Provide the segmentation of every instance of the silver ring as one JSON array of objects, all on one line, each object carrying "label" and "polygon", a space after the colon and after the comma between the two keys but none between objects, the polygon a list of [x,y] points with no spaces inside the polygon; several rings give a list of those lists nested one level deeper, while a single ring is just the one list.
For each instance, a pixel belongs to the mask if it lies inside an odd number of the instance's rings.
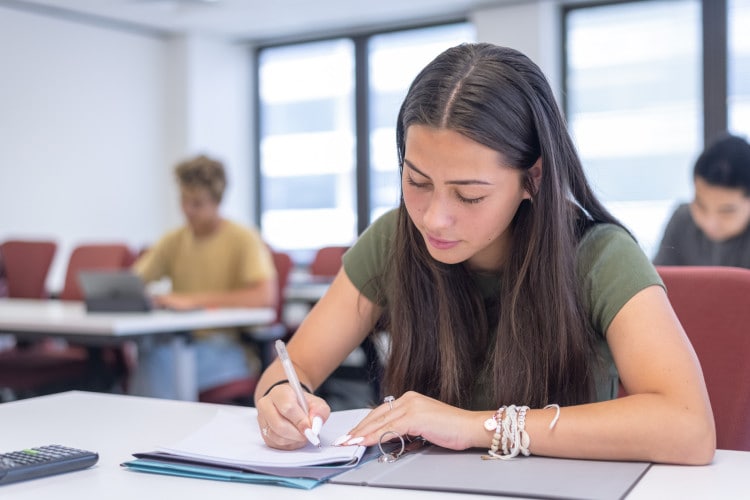
[{"label": "silver ring", "polygon": [[262,433],[264,437],[267,437],[269,435],[270,425],[266,424],[262,429]]},{"label": "silver ring", "polygon": [[[381,453],[381,458],[386,456],[386,461],[391,462],[396,460],[404,453],[405,449],[405,442],[404,438],[400,434],[395,431],[390,430],[384,432],[380,437],[378,441],[378,446]],[[384,439],[390,435],[396,436],[400,441],[401,447],[398,453],[390,452],[392,453],[386,453],[382,446]]]},{"label": "silver ring", "polygon": [[388,404],[389,406],[389,410],[392,410],[393,408],[393,402],[395,401],[395,397],[391,395],[389,395],[384,398],[383,402]]}]

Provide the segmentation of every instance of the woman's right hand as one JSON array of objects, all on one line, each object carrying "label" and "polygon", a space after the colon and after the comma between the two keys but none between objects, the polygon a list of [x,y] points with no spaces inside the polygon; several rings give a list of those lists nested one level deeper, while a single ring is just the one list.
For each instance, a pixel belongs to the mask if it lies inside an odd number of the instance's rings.
[{"label": "woman's right hand", "polygon": [[310,414],[306,414],[298,402],[294,392],[289,384],[285,383],[273,387],[268,394],[264,396],[256,402],[258,424],[264,441],[269,447],[286,450],[300,449],[309,443],[315,443],[321,428],[330,415],[330,408],[324,400],[312,394],[304,393]]}]

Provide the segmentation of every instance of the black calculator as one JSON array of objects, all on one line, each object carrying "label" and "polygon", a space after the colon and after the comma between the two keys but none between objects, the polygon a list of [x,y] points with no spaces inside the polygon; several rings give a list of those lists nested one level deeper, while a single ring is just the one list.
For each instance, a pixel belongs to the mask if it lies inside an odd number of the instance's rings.
[{"label": "black calculator", "polygon": [[49,445],[0,454],[0,485],[62,473],[86,468],[95,464],[99,457],[97,453],[89,451],[57,445]]}]

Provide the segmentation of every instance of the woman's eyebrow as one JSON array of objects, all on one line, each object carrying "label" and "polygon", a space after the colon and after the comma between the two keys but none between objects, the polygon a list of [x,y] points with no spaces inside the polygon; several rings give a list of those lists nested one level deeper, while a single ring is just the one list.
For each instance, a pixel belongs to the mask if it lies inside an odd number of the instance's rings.
[{"label": "woman's eyebrow", "polygon": [[407,159],[404,159],[404,165],[405,165],[410,169],[425,177],[429,179],[430,177],[426,174],[417,168],[412,162]]},{"label": "woman's eyebrow", "polygon": [[[471,185],[475,184],[486,185],[492,185],[492,183],[483,180],[475,179],[459,179],[453,180],[446,181],[446,184],[455,185]],[[408,167],[408,168],[429,179],[431,178],[426,174],[417,168],[413,163],[406,159],[404,159],[404,165]]]}]

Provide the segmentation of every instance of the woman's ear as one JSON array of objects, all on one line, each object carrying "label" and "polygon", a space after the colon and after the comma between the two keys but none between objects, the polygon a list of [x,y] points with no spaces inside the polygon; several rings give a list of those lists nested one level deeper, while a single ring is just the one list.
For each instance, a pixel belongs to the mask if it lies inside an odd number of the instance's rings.
[{"label": "woman's ear", "polygon": [[540,184],[542,176],[542,161],[540,156],[531,168],[528,169],[526,173],[527,183],[527,187],[524,194],[524,199],[532,199],[537,194]]}]

